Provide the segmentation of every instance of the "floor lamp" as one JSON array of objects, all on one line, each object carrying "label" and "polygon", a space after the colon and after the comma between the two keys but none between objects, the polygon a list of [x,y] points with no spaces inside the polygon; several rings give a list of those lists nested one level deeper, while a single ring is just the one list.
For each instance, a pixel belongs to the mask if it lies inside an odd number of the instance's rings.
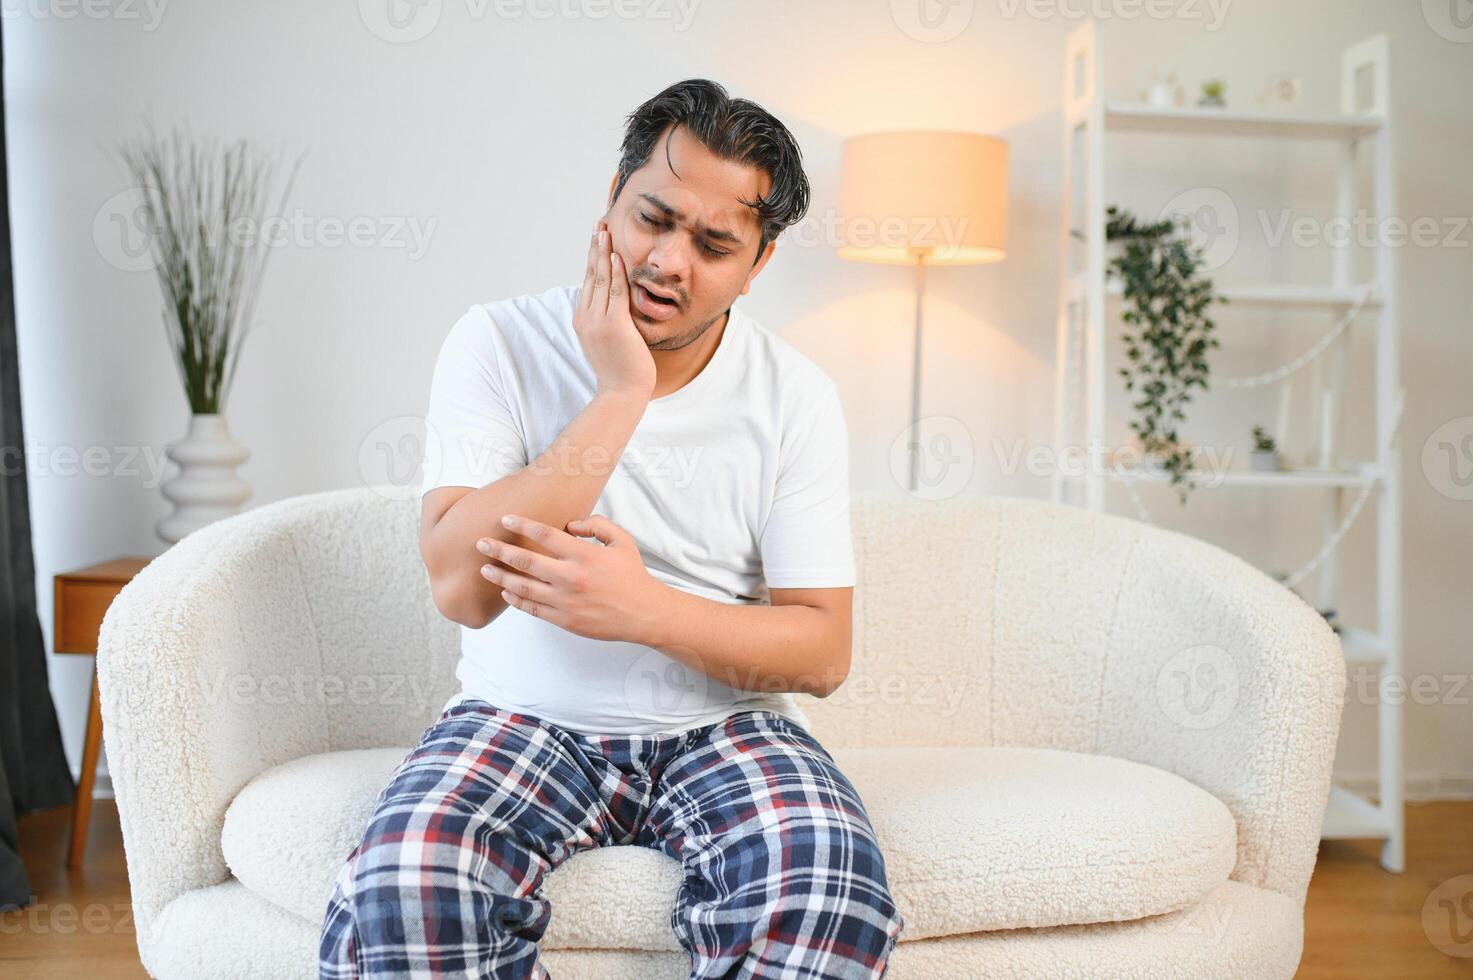
[{"label": "floor lamp", "polygon": [[917,490],[922,339],[922,310],[927,266],[967,265],[999,261],[1006,255],[1008,144],[994,137],[965,132],[899,131],[862,135],[845,140],[841,148],[839,208],[841,219],[839,256],[848,260],[915,267],[915,310],[908,490]]}]

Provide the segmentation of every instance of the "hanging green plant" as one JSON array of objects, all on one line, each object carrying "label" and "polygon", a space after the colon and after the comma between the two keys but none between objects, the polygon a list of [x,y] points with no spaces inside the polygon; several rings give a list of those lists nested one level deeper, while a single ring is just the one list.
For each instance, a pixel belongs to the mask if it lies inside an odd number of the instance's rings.
[{"label": "hanging green plant", "polygon": [[1195,388],[1208,389],[1209,365],[1208,352],[1219,345],[1208,310],[1213,302],[1227,302],[1214,293],[1212,280],[1203,274],[1203,251],[1193,246],[1185,219],[1173,215],[1151,223],[1141,223],[1130,213],[1111,205],[1106,212],[1106,240],[1122,246],[1107,262],[1107,274],[1122,283],[1126,366],[1119,369],[1127,392],[1135,396],[1130,427],[1140,441],[1143,451],[1160,462],[1183,503],[1194,484],[1191,477],[1195,462],[1178,433]]}]

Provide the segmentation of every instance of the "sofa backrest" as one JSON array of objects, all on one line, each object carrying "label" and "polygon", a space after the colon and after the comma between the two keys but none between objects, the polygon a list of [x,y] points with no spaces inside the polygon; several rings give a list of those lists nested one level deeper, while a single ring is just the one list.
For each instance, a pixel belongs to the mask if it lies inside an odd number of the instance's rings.
[{"label": "sofa backrest", "polygon": [[[1092,750],[1099,739],[1106,658],[1131,654],[1112,649],[1115,621],[1136,612],[1121,604],[1130,589],[1149,604],[1154,583],[1129,575],[1132,556],[1181,538],[1126,520],[1036,500],[970,496],[930,502],[899,494],[855,494],[852,517],[857,574],[852,670],[841,688],[825,700],[800,695],[800,703],[827,746],[1026,744]],[[453,669],[459,655],[460,628],[435,610],[417,544],[418,500],[395,499],[385,487],[297,497],[294,519],[278,523],[291,533],[318,640],[322,674],[340,695],[327,701],[324,719],[329,749],[411,744],[457,687]],[[1188,643],[1190,638],[1164,635],[1163,642]]]},{"label": "sofa backrest", "polygon": [[319,639],[324,676],[341,695],[325,700],[331,749],[413,745],[458,687],[454,674],[459,655],[461,626],[444,618],[435,608],[426,571],[418,551],[419,503],[385,487],[327,492],[295,499],[310,509],[291,522],[303,579]]},{"label": "sofa backrest", "polygon": [[[1319,617],[1266,576],[1209,544],[1126,519],[1035,499],[967,496],[931,502],[900,494],[858,493],[852,499],[856,575],[852,671],[830,698],[798,697],[826,746],[1022,745],[1134,756],[1141,730],[1159,732],[1159,746],[1190,768],[1196,740],[1230,728],[1197,728],[1175,692],[1164,687],[1200,647],[1235,672],[1244,658],[1273,657],[1278,631],[1270,618],[1254,633],[1264,610],[1289,604],[1301,628],[1324,627]],[[455,689],[461,629],[436,611],[417,546],[418,500],[392,499],[384,490],[356,489],[294,498],[272,523],[290,533],[315,629],[322,673],[341,693],[324,711],[323,749],[412,744]]]},{"label": "sofa backrest", "polygon": [[[898,494],[855,494],[852,515],[857,574],[852,667],[846,682],[828,699],[799,696],[817,734],[830,746],[1035,744],[1063,748],[1093,748],[1098,738],[1105,660],[1111,655],[1112,623],[1132,610],[1120,606],[1127,588],[1151,589],[1128,576],[1131,556],[1166,535],[1136,523],[1032,499],[969,497],[930,502]],[[358,489],[297,498],[298,512],[289,526],[318,638],[323,673],[342,694],[326,706],[328,749],[412,743],[454,690],[461,629],[437,613],[417,548],[418,500],[395,499],[387,489]]]},{"label": "sofa backrest", "polygon": [[1110,623],[1142,525],[1039,500],[970,496],[930,502],[899,494],[856,494],[852,506],[858,581],[855,597],[853,660],[847,681],[827,699],[805,697],[800,701],[824,743],[834,746],[1031,744],[1073,749],[1093,747]]}]

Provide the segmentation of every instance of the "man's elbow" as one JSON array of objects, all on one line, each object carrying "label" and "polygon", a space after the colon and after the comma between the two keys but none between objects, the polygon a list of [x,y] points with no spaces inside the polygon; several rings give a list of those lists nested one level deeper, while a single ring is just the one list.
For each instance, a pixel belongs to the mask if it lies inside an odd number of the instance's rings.
[{"label": "man's elbow", "polygon": [[819,698],[826,698],[839,689],[847,678],[850,668],[850,651],[846,648],[841,656],[834,657],[820,674],[807,685],[805,692]]},{"label": "man's elbow", "polygon": [[842,685],[844,678],[839,678],[830,682],[822,682],[812,686],[804,692],[821,699],[827,698],[837,690]]},{"label": "man's elbow", "polygon": [[460,625],[475,629],[482,628],[495,618],[494,612],[485,608],[480,596],[473,590],[465,588],[462,583],[456,582],[432,583],[432,593],[436,607],[442,616]]}]

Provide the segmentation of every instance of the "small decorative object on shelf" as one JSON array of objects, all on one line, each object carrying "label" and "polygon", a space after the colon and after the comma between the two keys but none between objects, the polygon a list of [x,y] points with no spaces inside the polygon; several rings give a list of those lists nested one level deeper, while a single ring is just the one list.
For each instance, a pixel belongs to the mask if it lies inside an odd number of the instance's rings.
[{"label": "small decorative object on shelf", "polygon": [[1254,426],[1252,430],[1254,445],[1250,460],[1252,469],[1262,471],[1277,471],[1282,469],[1282,461],[1274,438],[1261,426]]},{"label": "small decorative object on shelf", "polygon": [[[211,141],[200,142],[176,129],[170,139],[159,138],[150,127],[148,137],[120,148],[124,163],[141,197],[164,301],[164,324],[192,413],[186,437],[168,446],[168,456],[180,467],[177,475],[162,484],[161,494],[174,504],[174,511],[155,527],[159,537],[172,544],[204,525],[237,512],[252,490],[234,471],[250,454],[231,437],[223,412],[243,341],[249,329],[270,249],[267,202],[276,167],[241,140],[221,149]],[[297,171],[295,166],[271,215],[278,220]]]},{"label": "small decorative object on shelf", "polygon": [[1199,107],[1225,107],[1226,103],[1224,98],[1225,84],[1221,79],[1212,79],[1203,82],[1201,87],[1202,95],[1198,102]]},{"label": "small decorative object on shelf", "polygon": [[1142,95],[1142,101],[1154,108],[1171,108],[1181,106],[1185,100],[1185,92],[1178,83],[1175,72],[1153,72],[1151,84]]},{"label": "small decorative object on shelf", "polygon": [[1286,110],[1298,108],[1301,104],[1303,88],[1302,79],[1298,76],[1285,73],[1271,74],[1266,77],[1264,87],[1258,98],[1258,102],[1261,108],[1267,109]]}]

